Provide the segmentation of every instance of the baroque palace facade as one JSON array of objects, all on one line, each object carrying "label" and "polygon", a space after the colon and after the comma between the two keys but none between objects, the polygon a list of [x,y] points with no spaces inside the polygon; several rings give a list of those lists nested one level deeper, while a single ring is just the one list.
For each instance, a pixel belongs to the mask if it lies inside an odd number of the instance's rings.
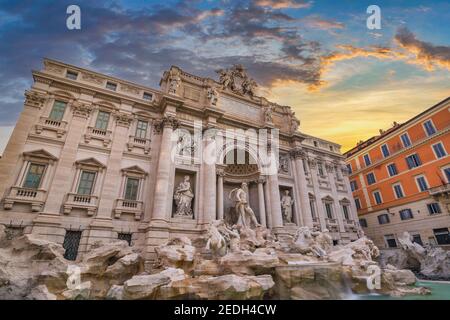
[{"label": "baroque palace facade", "polygon": [[[45,58],[43,71],[33,71],[34,84],[26,93],[24,107],[0,162],[0,222],[6,226],[11,236],[27,233],[62,244],[66,249],[66,258],[75,259],[78,252],[85,252],[98,240],[123,239],[143,251],[148,259],[154,259],[154,248],[177,236],[192,237],[203,234],[212,220],[226,218],[234,205],[229,194],[244,182],[247,186],[248,201],[259,223],[270,228],[280,237],[294,232],[299,225],[328,230],[336,243],[345,243],[357,239],[359,226],[344,159],[337,144],[298,132],[299,121],[289,107],[272,103],[254,93],[255,83],[240,65],[219,72],[220,81],[188,74],[174,65],[163,74],[160,91]],[[265,171],[263,161],[248,133],[251,128],[255,131],[265,129],[271,136],[267,145],[269,157],[276,166],[274,175]],[[196,124],[201,126],[200,133],[213,128],[217,133],[233,130],[246,137],[245,143],[216,138],[196,139]],[[207,149],[214,142],[216,149],[214,162],[197,161],[201,150]],[[242,155],[243,162],[234,161]]]},{"label": "baroque palace facade", "polygon": [[352,149],[345,153],[347,160],[353,194],[360,219],[360,224],[363,230],[379,247],[392,248],[398,246],[398,237],[405,231],[409,232],[415,241],[424,245],[450,245],[449,231],[450,227],[450,158],[448,153],[450,149],[450,98],[447,98],[402,124],[394,123],[393,127],[385,131],[380,130],[380,135],[360,143]]}]

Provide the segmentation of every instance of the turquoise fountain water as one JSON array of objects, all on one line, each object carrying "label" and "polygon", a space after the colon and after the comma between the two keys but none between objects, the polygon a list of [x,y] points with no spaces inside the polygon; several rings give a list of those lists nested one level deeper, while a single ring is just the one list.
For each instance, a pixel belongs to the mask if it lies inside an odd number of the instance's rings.
[{"label": "turquoise fountain water", "polygon": [[357,295],[356,299],[365,300],[450,300],[450,282],[440,281],[418,281],[416,286],[421,287],[428,287],[431,291],[431,295],[409,295],[402,297],[393,297],[386,295],[373,294],[365,295]]}]

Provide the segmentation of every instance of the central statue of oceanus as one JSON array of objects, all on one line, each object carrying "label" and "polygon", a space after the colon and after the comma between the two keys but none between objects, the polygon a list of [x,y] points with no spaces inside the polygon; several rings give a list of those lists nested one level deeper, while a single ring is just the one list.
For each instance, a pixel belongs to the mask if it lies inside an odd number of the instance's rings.
[{"label": "central statue of oceanus", "polygon": [[247,184],[243,182],[240,188],[236,188],[231,191],[228,197],[235,202],[235,212],[237,215],[237,220],[236,225],[241,226],[245,228],[249,228],[253,229],[260,226],[254,213],[248,203],[247,196],[248,189]]}]

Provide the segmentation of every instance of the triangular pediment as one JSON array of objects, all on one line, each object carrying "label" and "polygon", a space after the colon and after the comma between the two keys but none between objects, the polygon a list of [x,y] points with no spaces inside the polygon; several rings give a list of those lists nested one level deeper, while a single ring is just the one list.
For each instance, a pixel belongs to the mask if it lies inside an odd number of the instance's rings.
[{"label": "triangular pediment", "polygon": [[343,203],[350,203],[350,200],[347,198],[345,197],[341,199],[340,202]]},{"label": "triangular pediment", "polygon": [[43,149],[39,149],[39,150],[30,151],[26,152],[23,153],[24,156],[29,157],[44,159],[50,160],[54,160],[55,161],[59,159],[47,151]]},{"label": "triangular pediment", "polygon": [[76,161],[76,164],[79,165],[83,165],[96,167],[101,168],[105,168],[106,166],[102,163],[93,157],[85,159]]},{"label": "triangular pediment", "polygon": [[323,201],[333,202],[335,200],[330,196],[328,195],[322,198]]},{"label": "triangular pediment", "polygon": [[136,165],[122,169],[123,172],[131,173],[142,174],[146,175],[147,173],[147,172],[143,170],[143,169]]}]

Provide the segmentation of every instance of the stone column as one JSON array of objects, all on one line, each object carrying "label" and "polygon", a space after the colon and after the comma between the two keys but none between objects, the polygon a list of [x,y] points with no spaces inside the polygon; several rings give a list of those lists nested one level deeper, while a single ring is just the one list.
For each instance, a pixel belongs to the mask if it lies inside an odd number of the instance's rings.
[{"label": "stone column", "polygon": [[92,110],[92,106],[88,104],[82,104],[75,101],[72,106],[73,115],[63,148],[61,151],[61,156],[58,162],[49,192],[49,197],[45,205],[43,212],[47,214],[59,214],[66,194],[71,191],[71,187],[73,182],[70,178],[70,174],[73,170],[78,150],[78,145],[86,127],[86,123]]},{"label": "stone column", "polygon": [[216,154],[215,142],[214,137],[205,137],[205,142],[204,140],[205,148],[203,151],[202,163],[203,171],[203,218],[201,223],[207,224],[208,223],[216,218],[216,209],[217,205],[216,198],[216,170],[215,166]]},{"label": "stone column", "polygon": [[116,124],[115,126],[114,135],[111,146],[111,150],[101,190],[98,212],[96,218],[107,219],[111,219],[114,203],[118,197],[120,197],[119,193],[122,176],[120,172],[122,159],[123,150],[128,140],[128,133],[129,127],[133,118],[132,118],[131,114],[121,113],[114,114]]},{"label": "stone column", "polygon": [[219,170],[217,174],[217,219],[221,221],[224,217],[224,203],[223,194],[223,178],[224,174],[223,170]]},{"label": "stone column", "polygon": [[259,213],[260,221],[259,221],[262,226],[267,227],[266,216],[265,204],[264,193],[263,185],[265,180],[263,178],[259,178],[257,181],[258,194],[259,208]]},{"label": "stone column", "polygon": [[163,223],[164,225],[167,221],[168,213],[168,205],[169,201],[172,201],[172,193],[170,189],[169,191],[171,171],[173,167],[173,163],[171,158],[172,144],[172,135],[174,128],[177,124],[177,120],[173,117],[165,116],[158,125],[162,127],[162,134],[160,148],[156,178],[153,207],[151,222],[152,225]]},{"label": "stone column", "polygon": [[[283,227],[283,221],[282,216],[280,196],[279,187],[278,174],[277,170],[272,170],[268,176],[269,192],[270,197],[271,209],[272,228],[279,228]],[[277,163],[273,152],[270,155],[270,160],[273,165]],[[278,167],[276,165],[273,167]]]},{"label": "stone column", "polygon": [[321,193],[319,187],[318,176],[317,167],[317,163],[315,159],[309,159],[308,162],[311,177],[313,185],[314,192],[316,199],[317,215],[320,223],[321,229],[322,230],[326,229],[326,225],[324,207],[322,201],[320,197]]},{"label": "stone column", "polygon": [[266,181],[264,185],[265,200],[266,204],[265,208],[267,209],[266,212],[267,221],[266,221],[268,229],[273,227],[272,219],[271,210],[270,196],[269,185],[266,178]]},{"label": "stone column", "polygon": [[354,200],[353,202],[353,197],[351,189],[350,182],[348,175],[348,170],[345,165],[346,164],[340,164],[342,165],[338,165],[338,171],[340,167],[343,172],[342,178],[344,182],[346,189],[347,195],[346,195],[350,202],[351,215],[354,220],[356,225],[360,228],[359,223],[359,218],[357,213],[357,209]]},{"label": "stone column", "polygon": [[334,200],[334,205],[335,217],[337,220],[339,227],[340,233],[345,232],[344,219],[342,211],[340,205],[339,200],[339,196],[337,192],[336,179],[335,175],[333,173],[333,165],[329,163],[326,164],[326,169],[328,177],[329,182],[331,186],[331,190],[332,196]]},{"label": "stone column", "polygon": [[33,127],[37,123],[46,98],[44,94],[34,91],[27,91],[25,94],[26,97],[23,109],[16,124],[2,156],[0,160],[0,199],[4,197],[7,190],[13,185],[15,180],[17,177],[14,173],[19,159],[19,155],[24,151],[23,148],[29,134]]},{"label": "stone column", "polygon": [[307,184],[305,171],[303,165],[303,160],[306,156],[304,152],[299,148],[298,148],[291,151],[291,156],[295,164],[296,173],[295,177],[296,181],[296,185],[298,188],[300,195],[300,203],[301,215],[302,221],[304,226],[313,227],[313,223],[311,210],[309,204],[309,199],[308,192],[306,184]]}]

